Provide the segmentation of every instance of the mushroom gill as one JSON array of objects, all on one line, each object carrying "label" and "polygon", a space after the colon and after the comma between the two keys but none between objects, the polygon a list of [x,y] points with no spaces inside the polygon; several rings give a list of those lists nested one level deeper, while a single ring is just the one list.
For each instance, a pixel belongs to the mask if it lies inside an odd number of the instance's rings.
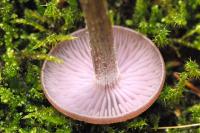
[{"label": "mushroom gill", "polygon": [[83,29],[75,32],[72,35],[77,37],[77,39],[59,43],[56,47],[51,50],[50,54],[59,58],[63,59],[64,63],[58,64],[53,62],[45,61],[42,70],[42,80],[44,92],[48,99],[53,105],[53,106],[66,115],[79,120],[97,124],[107,124],[124,121],[136,117],[150,107],[158,96],[163,86],[165,77],[165,68],[163,59],[159,51],[153,43],[146,37],[130,29],[118,26],[113,26],[113,33],[114,43],[116,50],[116,57],[119,73],[120,74],[117,82],[113,85],[99,86],[96,82],[95,72],[92,60],[89,37],[87,29]]}]

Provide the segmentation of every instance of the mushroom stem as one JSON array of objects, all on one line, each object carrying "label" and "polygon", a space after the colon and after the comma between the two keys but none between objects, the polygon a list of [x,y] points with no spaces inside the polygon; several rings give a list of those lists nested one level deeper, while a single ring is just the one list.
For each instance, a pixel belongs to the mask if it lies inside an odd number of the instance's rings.
[{"label": "mushroom stem", "polygon": [[96,80],[98,85],[108,86],[113,85],[117,82],[119,77],[119,73],[117,64],[116,57],[114,42],[113,35],[112,26],[107,13],[106,2],[105,0],[80,0],[81,5],[83,10],[87,26],[89,33],[91,52],[93,64],[93,65],[95,72]]}]

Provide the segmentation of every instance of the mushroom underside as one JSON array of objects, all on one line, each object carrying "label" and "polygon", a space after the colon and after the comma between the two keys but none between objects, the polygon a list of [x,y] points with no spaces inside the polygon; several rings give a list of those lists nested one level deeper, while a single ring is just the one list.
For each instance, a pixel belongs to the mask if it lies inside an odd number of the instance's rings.
[{"label": "mushroom underside", "polygon": [[91,123],[101,124],[105,123],[105,124],[123,121],[135,117],[144,111],[155,101],[159,94],[163,85],[165,75],[163,59],[159,51],[149,39],[138,33],[129,29],[117,26],[113,27],[114,43],[116,50],[116,54],[120,76],[118,82],[112,87],[107,86],[101,87],[97,87],[95,80],[95,75],[90,52],[89,41],[89,36],[86,29],[80,30],[71,35],[78,37],[77,39],[59,43],[56,47],[51,50],[50,54],[62,59],[65,62],[58,64],[53,62],[45,61],[42,72],[42,79],[44,92],[48,99],[53,105],[55,107],[63,113],[73,118]]}]

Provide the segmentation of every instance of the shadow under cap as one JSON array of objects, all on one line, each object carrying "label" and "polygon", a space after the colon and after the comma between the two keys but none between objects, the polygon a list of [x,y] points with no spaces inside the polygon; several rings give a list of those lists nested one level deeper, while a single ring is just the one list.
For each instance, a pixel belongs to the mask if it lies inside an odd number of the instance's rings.
[{"label": "shadow under cap", "polygon": [[65,63],[59,64],[53,62],[45,61],[43,65],[41,79],[44,92],[50,103],[58,110],[71,118],[95,124],[108,124],[125,121],[136,117],[149,108],[158,97],[163,86],[165,78],[165,67],[163,59],[157,47],[147,38],[139,33],[127,28],[117,26],[113,27],[114,44],[116,48],[116,56],[120,75],[119,76],[119,81],[113,86],[107,86],[99,88],[96,84],[95,80],[95,76],[89,44],[89,36],[86,29],[82,29],[73,33],[72,35],[78,37],[76,40],[62,42],[52,49],[49,54],[62,59]]}]

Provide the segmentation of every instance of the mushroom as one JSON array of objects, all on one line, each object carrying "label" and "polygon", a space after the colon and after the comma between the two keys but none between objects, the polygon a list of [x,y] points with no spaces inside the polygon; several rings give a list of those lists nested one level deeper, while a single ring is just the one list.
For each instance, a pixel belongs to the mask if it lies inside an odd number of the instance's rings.
[{"label": "mushroom", "polygon": [[58,64],[53,62],[45,61],[43,65],[41,76],[42,84],[45,95],[50,102],[57,110],[70,117],[78,120],[96,124],[107,124],[125,121],[137,116],[149,108],[158,97],[164,83],[165,77],[165,69],[163,59],[159,51],[153,43],[147,38],[141,34],[128,28],[117,26],[112,26],[106,14],[106,10],[105,1],[93,0],[80,0],[84,13],[88,28],[82,29],[71,34],[78,38],[74,40],[61,42],[52,49],[49,54],[57,57],[63,59],[64,63]]}]

